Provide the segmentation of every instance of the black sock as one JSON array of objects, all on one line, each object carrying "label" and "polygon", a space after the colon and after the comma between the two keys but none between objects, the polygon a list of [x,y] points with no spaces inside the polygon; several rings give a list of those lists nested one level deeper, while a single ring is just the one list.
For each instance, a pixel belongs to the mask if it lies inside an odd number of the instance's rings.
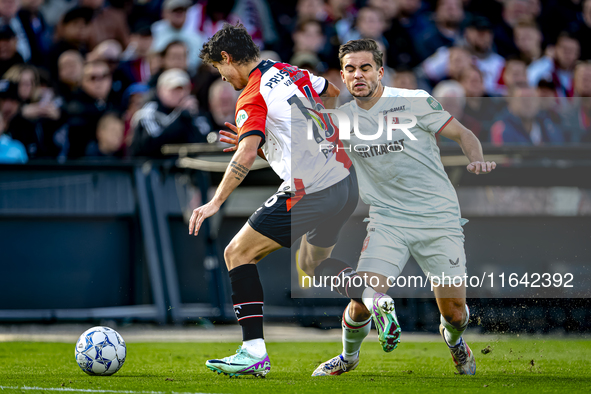
[{"label": "black sock", "polygon": [[263,291],[256,265],[252,264],[246,264],[237,267],[229,271],[229,275],[232,289],[232,297],[235,314],[242,329],[244,341],[260,338],[263,338]]},{"label": "black sock", "polygon": [[[353,286],[352,283],[363,283],[358,279],[354,281],[355,277],[361,278],[353,268],[343,261],[333,258],[328,258],[321,263],[315,270],[315,277],[319,280],[323,277],[339,277],[341,278],[339,286],[335,286],[335,290],[340,294],[355,301],[362,302],[362,294],[366,287],[364,284],[361,286]],[[328,284],[330,287],[330,279]]]}]

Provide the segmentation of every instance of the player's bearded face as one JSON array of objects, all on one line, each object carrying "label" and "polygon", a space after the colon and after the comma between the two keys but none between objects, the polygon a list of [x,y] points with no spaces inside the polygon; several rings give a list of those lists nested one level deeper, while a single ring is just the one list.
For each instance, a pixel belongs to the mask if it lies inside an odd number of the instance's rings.
[{"label": "player's bearded face", "polygon": [[372,97],[378,88],[383,74],[383,68],[376,65],[373,56],[370,52],[359,52],[345,55],[342,62],[343,66],[341,72],[341,76],[349,92],[355,97]]}]

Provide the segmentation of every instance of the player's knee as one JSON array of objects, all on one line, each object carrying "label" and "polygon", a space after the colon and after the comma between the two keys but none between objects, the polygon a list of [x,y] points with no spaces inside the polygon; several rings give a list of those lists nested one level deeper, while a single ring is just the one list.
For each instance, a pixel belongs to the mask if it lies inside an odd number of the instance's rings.
[{"label": "player's knee", "polygon": [[465,309],[462,305],[462,307],[457,307],[443,313],[445,320],[454,327],[459,328],[463,326],[465,317]]},{"label": "player's knee", "polygon": [[349,314],[354,321],[362,321],[366,320],[371,317],[371,314],[364,304],[357,301],[352,300],[349,305]]},{"label": "player's knee", "polygon": [[224,257],[228,270],[230,270],[240,265],[241,265],[238,258],[238,249],[235,242],[231,241],[226,247],[224,250]]}]

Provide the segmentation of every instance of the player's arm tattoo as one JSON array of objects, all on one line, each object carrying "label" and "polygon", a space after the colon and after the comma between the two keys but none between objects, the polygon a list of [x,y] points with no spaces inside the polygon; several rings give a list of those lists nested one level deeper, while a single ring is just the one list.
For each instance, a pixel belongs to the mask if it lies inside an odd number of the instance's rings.
[{"label": "player's arm tattoo", "polygon": [[242,181],[249,171],[249,168],[240,164],[233,160],[232,160],[230,164],[230,170],[234,175],[237,180]]}]

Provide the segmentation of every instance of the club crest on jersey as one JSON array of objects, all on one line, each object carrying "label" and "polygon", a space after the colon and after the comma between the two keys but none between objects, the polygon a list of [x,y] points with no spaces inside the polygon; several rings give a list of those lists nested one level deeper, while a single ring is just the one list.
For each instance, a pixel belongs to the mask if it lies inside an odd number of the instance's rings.
[{"label": "club crest on jersey", "polygon": [[248,118],[248,115],[245,110],[241,109],[243,110],[239,110],[236,116],[236,123],[237,127],[242,127],[245,122]]}]

